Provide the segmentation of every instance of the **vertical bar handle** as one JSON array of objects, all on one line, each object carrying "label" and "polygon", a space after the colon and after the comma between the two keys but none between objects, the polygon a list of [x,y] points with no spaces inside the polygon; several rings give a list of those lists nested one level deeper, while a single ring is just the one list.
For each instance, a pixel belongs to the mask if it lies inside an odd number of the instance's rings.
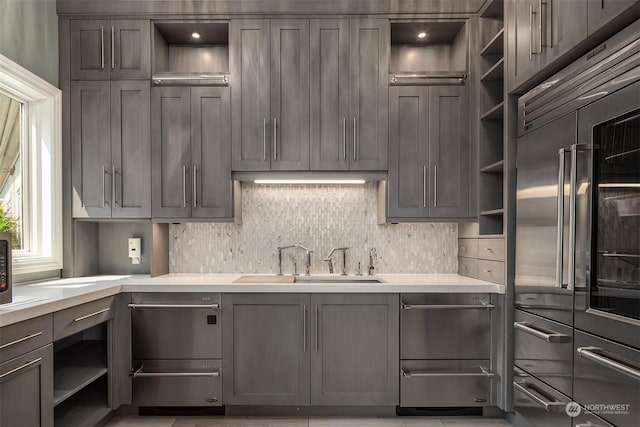
[{"label": "vertical bar handle", "polygon": [[530,3],[529,8],[529,60],[531,61],[533,58],[533,40],[532,21],[533,11],[533,7]]},{"label": "vertical bar handle", "polygon": [[577,168],[577,144],[573,144],[570,149],[571,155],[570,183],[569,208],[569,253],[568,280],[568,290],[573,290],[575,287],[575,260],[576,256],[575,252],[576,246],[576,202]]},{"label": "vertical bar handle", "polygon": [[437,168],[439,167],[436,165],[434,165],[434,207],[438,207],[437,187],[438,173]]},{"label": "vertical bar handle", "polygon": [[111,26],[111,68],[114,69],[115,67],[115,37],[114,26]]},{"label": "vertical bar handle", "polygon": [[304,305],[303,308],[303,352],[305,352],[306,354],[307,348],[307,305]]},{"label": "vertical bar handle", "polygon": [[183,165],[183,175],[182,179],[183,189],[183,208],[186,208],[187,206],[186,195],[186,179],[187,169],[186,165]]},{"label": "vertical bar handle", "polygon": [[193,164],[193,207],[197,209],[197,166]]},{"label": "vertical bar handle", "polygon": [[427,206],[427,166],[423,164],[423,207],[426,208]]},{"label": "vertical bar handle", "polygon": [[273,131],[274,135],[273,144],[273,160],[277,160],[277,118],[274,117],[274,122],[273,127],[274,127]]},{"label": "vertical bar handle", "polygon": [[106,198],[105,191],[106,193],[105,187],[106,183],[105,182],[106,169],[105,166],[102,166],[102,207],[104,208],[106,203],[105,198]]},{"label": "vertical bar handle", "polygon": [[542,11],[542,7],[543,3],[542,0],[539,0],[538,19],[538,48],[536,53],[541,54],[542,52],[542,24],[544,17]]},{"label": "vertical bar handle", "polygon": [[343,160],[346,160],[347,156],[347,151],[346,132],[346,118],[343,118]]},{"label": "vertical bar handle", "polygon": [[266,135],[267,119],[265,118],[263,118],[263,161],[266,161],[267,159],[266,148],[267,150]]},{"label": "vertical bar handle", "polygon": [[104,27],[101,27],[101,69],[104,69],[105,67],[104,48]]},{"label": "vertical bar handle", "polygon": [[556,254],[556,270],[555,283],[556,287],[562,288],[563,284],[563,264],[564,228],[564,188],[565,166],[565,156],[566,150],[563,148],[558,151],[558,157],[559,161],[558,166],[558,171],[557,210],[557,231]]},{"label": "vertical bar handle", "polygon": [[353,119],[353,160],[356,161],[357,159],[356,152],[357,154],[357,141],[356,143],[357,137],[357,122],[355,116]]},{"label": "vertical bar handle", "polygon": [[319,321],[319,308],[317,304],[315,306],[315,351],[318,352],[319,348],[319,336],[318,338],[319,332],[319,325],[318,327]]},{"label": "vertical bar handle", "polygon": [[112,205],[114,208],[117,204],[117,200],[116,181],[116,167],[112,165]]}]

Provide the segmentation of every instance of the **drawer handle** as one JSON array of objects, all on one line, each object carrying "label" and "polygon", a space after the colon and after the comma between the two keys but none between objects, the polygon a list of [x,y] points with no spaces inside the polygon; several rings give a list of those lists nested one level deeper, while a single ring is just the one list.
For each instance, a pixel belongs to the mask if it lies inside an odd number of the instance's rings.
[{"label": "drawer handle", "polygon": [[406,378],[417,377],[480,377],[491,378],[495,376],[494,373],[489,371],[485,368],[479,365],[480,372],[467,372],[455,371],[445,372],[423,371],[413,372],[406,369],[401,369],[402,376]]},{"label": "drawer handle", "polygon": [[77,322],[78,322],[101,314],[106,312],[110,311],[110,307],[103,309],[87,315],[76,318],[72,321]]},{"label": "drawer handle", "polygon": [[130,308],[189,308],[204,308],[219,309],[220,305],[216,303],[214,304],[142,304],[132,303],[127,305]]},{"label": "drawer handle", "polygon": [[540,329],[526,322],[514,322],[514,328],[521,331],[550,343],[571,343],[571,338],[570,336],[552,331],[547,332]]},{"label": "drawer handle", "polygon": [[4,349],[11,346],[15,345],[28,340],[42,335],[44,333],[42,332],[39,332],[32,334],[16,340],[8,343],[6,343],[0,346],[0,350]]},{"label": "drawer handle", "polygon": [[28,367],[38,363],[42,360],[42,358],[38,358],[34,360],[26,363],[20,366],[2,374],[0,374],[0,379],[19,371],[27,368]]},{"label": "drawer handle", "polygon": [[540,397],[529,388],[533,385],[525,381],[524,386],[514,381],[513,384],[514,388],[521,392],[531,399],[535,402],[544,407],[547,412],[562,410],[566,407],[566,403],[558,401],[550,401]]},{"label": "drawer handle", "polygon": [[220,371],[206,372],[143,372],[143,365],[132,374],[133,378],[156,377],[220,377]]},{"label": "drawer handle", "polygon": [[488,273],[492,273],[492,271],[490,270],[485,269],[484,271],[483,269],[483,272]]},{"label": "drawer handle", "polygon": [[635,368],[622,363],[605,356],[599,353],[604,351],[603,349],[596,347],[580,347],[576,349],[578,355],[594,362],[602,366],[609,368],[634,379],[640,381],[640,369]]},{"label": "drawer handle", "polygon": [[434,304],[435,305],[423,304],[410,304],[402,303],[402,310],[419,309],[491,309],[495,307],[493,304],[481,300],[481,304],[444,304],[440,305]]},{"label": "drawer handle", "polygon": [[218,399],[214,397],[213,398],[209,398],[205,399],[205,402],[210,403],[214,403],[218,401]]},{"label": "drawer handle", "polygon": [[487,248],[489,247],[483,249],[487,250],[486,251],[490,252],[494,252],[492,248]]}]

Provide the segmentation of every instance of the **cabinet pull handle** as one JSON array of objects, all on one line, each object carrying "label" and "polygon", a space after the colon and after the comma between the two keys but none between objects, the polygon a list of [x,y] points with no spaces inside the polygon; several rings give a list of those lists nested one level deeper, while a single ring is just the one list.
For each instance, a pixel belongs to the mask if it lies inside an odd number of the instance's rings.
[{"label": "cabinet pull handle", "polygon": [[104,69],[105,67],[104,48],[104,28],[102,25],[101,30],[101,69]]},{"label": "cabinet pull handle", "polygon": [[531,61],[533,58],[533,44],[532,37],[533,39],[532,23],[533,7],[530,3],[529,8],[529,60]]},{"label": "cabinet pull handle", "polygon": [[0,350],[7,348],[20,343],[36,337],[40,336],[44,333],[42,332],[39,332],[32,334],[5,344],[1,345],[0,346]]},{"label": "cabinet pull handle", "polygon": [[273,133],[274,131],[273,150],[274,150],[273,155],[273,160],[277,160],[277,118],[274,118],[274,125]]},{"label": "cabinet pull handle", "polygon": [[105,191],[105,187],[106,183],[105,181],[106,169],[103,165],[102,167],[102,207],[104,208],[106,203],[105,198],[106,198]]},{"label": "cabinet pull handle", "polygon": [[318,352],[319,348],[319,340],[318,336],[319,328],[318,324],[319,322],[319,309],[318,305],[315,305],[315,351]]},{"label": "cabinet pull handle", "polygon": [[267,119],[265,118],[263,118],[263,161],[266,161],[267,159],[266,148],[267,150],[266,135]]},{"label": "cabinet pull handle", "polygon": [[114,42],[115,37],[114,26],[111,26],[111,68],[114,69],[115,67],[115,40]]},{"label": "cabinet pull handle", "polygon": [[604,351],[603,349],[596,347],[579,347],[576,351],[579,356],[587,359],[600,365],[618,372],[634,379],[640,381],[640,368],[631,367],[626,365],[599,353]]},{"label": "cabinet pull handle", "polygon": [[183,187],[183,208],[186,208],[187,206],[186,195],[186,179],[187,169],[186,165],[183,165],[183,177],[182,181]]},{"label": "cabinet pull handle", "polygon": [[116,167],[112,165],[112,199],[113,207],[117,207],[117,200],[116,181]]},{"label": "cabinet pull handle", "polygon": [[569,255],[568,270],[568,290],[573,291],[575,287],[576,280],[575,269],[575,262],[576,258],[575,254],[576,250],[576,204],[577,182],[577,144],[573,144],[570,148],[571,157],[570,174],[570,184],[569,207],[569,247],[568,251]]},{"label": "cabinet pull handle", "polygon": [[480,301],[480,304],[414,304],[410,304],[402,303],[402,310],[419,309],[491,309],[495,307],[493,304],[484,301]]},{"label": "cabinet pull handle", "polygon": [[135,303],[131,303],[127,306],[134,309],[139,308],[185,308],[189,309],[194,308],[202,308],[219,309],[220,305],[216,303],[212,304],[155,304]]},{"label": "cabinet pull handle", "polygon": [[307,307],[305,304],[303,307],[303,352],[306,353],[307,351]]},{"label": "cabinet pull handle", "polygon": [[357,159],[356,152],[357,154],[357,145],[356,141],[357,137],[357,122],[355,116],[353,119],[353,160],[356,161]]},{"label": "cabinet pull handle", "polygon": [[39,363],[42,359],[43,358],[38,358],[34,360],[26,363],[20,366],[2,374],[0,374],[0,379],[19,371],[24,369],[32,365]]},{"label": "cabinet pull handle", "polygon": [[438,207],[437,187],[438,175],[438,169],[437,171],[438,166],[436,165],[434,165],[434,207]]},{"label": "cabinet pull handle", "polygon": [[413,372],[406,369],[401,369],[402,376],[406,378],[417,377],[480,377],[491,378],[495,376],[494,373],[479,365],[480,372],[448,371],[450,372],[423,371]]},{"label": "cabinet pull handle", "polygon": [[552,331],[546,332],[541,330],[526,322],[514,322],[514,328],[521,331],[550,343],[567,343],[571,342],[571,338],[567,335],[559,333]]},{"label": "cabinet pull handle", "polygon": [[544,399],[533,393],[527,386],[531,386],[531,384],[524,382],[524,386],[514,381],[513,384],[514,388],[521,392],[539,405],[544,407],[547,412],[552,411],[556,407],[565,407],[567,402],[553,401],[549,401]]},{"label": "cabinet pull handle", "polygon": [[343,118],[343,160],[346,160],[347,156],[347,151],[346,132],[346,118]]},{"label": "cabinet pull handle", "polygon": [[427,167],[425,164],[423,167],[423,207],[426,208],[427,206]]},{"label": "cabinet pull handle", "polygon": [[206,372],[143,372],[144,365],[141,365],[141,367],[130,375],[134,378],[149,377],[220,377],[220,371]]},{"label": "cabinet pull handle", "polygon": [[564,191],[565,169],[565,156],[566,150],[563,148],[558,151],[558,159],[557,204],[557,229],[556,252],[555,286],[561,288],[563,284],[563,263],[564,231]]},{"label": "cabinet pull handle", "polygon": [[79,322],[81,321],[107,312],[110,311],[110,307],[107,307],[107,308],[100,310],[84,316],[79,317],[74,319],[73,322]]},{"label": "cabinet pull handle", "polygon": [[197,209],[197,166],[193,164],[193,207]]}]

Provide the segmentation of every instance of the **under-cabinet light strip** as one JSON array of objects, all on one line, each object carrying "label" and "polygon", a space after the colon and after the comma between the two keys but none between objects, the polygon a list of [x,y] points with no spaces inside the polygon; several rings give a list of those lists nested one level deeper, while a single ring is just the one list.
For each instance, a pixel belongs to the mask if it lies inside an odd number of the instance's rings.
[{"label": "under-cabinet light strip", "polygon": [[352,185],[363,184],[367,181],[363,179],[337,179],[333,180],[329,179],[260,179],[253,182],[256,184],[322,184],[350,184]]}]

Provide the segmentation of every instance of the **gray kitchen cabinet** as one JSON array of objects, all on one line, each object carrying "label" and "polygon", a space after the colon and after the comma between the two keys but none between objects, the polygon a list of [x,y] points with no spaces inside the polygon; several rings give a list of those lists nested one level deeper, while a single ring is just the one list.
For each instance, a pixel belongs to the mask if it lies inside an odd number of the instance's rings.
[{"label": "gray kitchen cabinet", "polygon": [[233,213],[231,170],[230,121],[230,110],[229,87],[157,87],[152,89],[152,133],[153,137],[152,164],[153,208],[152,217],[157,218],[180,218],[187,217],[210,218],[230,218]]},{"label": "gray kitchen cabinet", "polygon": [[0,425],[8,427],[20,426],[39,427],[52,427],[54,423],[53,402],[53,346],[50,344],[0,364]]},{"label": "gray kitchen cabinet", "polygon": [[148,218],[151,212],[149,103],[149,84],[141,81],[78,81],[71,84],[71,135],[72,149],[73,217],[98,218]]},{"label": "gray kitchen cabinet", "polygon": [[398,369],[399,363],[399,300],[397,294],[313,294],[310,299],[313,310],[311,353],[311,405],[397,406],[399,401]]},{"label": "gray kitchen cabinet", "polygon": [[352,19],[350,23],[350,91],[349,104],[350,116],[347,128],[352,130],[349,147],[350,163],[350,170],[386,170],[388,166],[388,138],[389,116],[388,111],[389,105],[388,76],[389,68],[388,64],[390,48],[390,25],[388,19]]},{"label": "gray kitchen cabinet", "polygon": [[272,127],[272,149],[271,170],[309,170],[309,21],[304,19],[273,19],[271,23],[271,105]]},{"label": "gray kitchen cabinet", "polygon": [[347,139],[351,140],[349,130],[352,124],[349,112],[349,19],[311,19],[310,25],[310,170],[349,170],[350,159]]},{"label": "gray kitchen cabinet", "polygon": [[389,171],[387,187],[387,216],[392,219],[452,218],[466,218],[469,214],[469,169],[468,88],[461,86],[404,87],[395,86],[390,88],[390,128]]},{"label": "gray kitchen cabinet", "polygon": [[541,18],[543,16],[541,32],[541,46],[542,66],[549,64],[562,56],[569,51],[579,43],[587,38],[587,2],[584,0],[564,0],[558,1],[543,2],[538,8],[542,7]]},{"label": "gray kitchen cabinet", "polygon": [[514,90],[522,85],[533,76],[540,67],[539,62],[539,55],[534,54],[534,46],[536,42],[534,38],[534,30],[533,23],[534,17],[538,17],[534,12],[538,7],[538,2],[534,0],[510,0],[510,4],[508,10],[512,13],[506,18],[507,32],[509,43],[513,44],[514,55],[512,59],[513,63],[511,67],[507,67],[509,74],[508,82],[510,91]]},{"label": "gray kitchen cabinet", "polygon": [[223,308],[223,395],[225,405],[309,405],[310,359],[309,355],[310,299],[308,294],[224,294],[222,302]]},{"label": "gray kitchen cabinet", "polygon": [[71,80],[145,80],[150,78],[150,20],[71,20],[71,56]]},{"label": "gray kitchen cabinet", "polygon": [[234,171],[263,171],[270,170],[271,148],[270,77],[270,21],[263,19],[238,19],[230,21],[230,68],[232,79],[232,146]]},{"label": "gray kitchen cabinet", "polygon": [[598,30],[630,8],[635,5],[636,15],[637,17],[640,4],[637,0],[587,0],[587,32],[590,37],[593,34]]}]

